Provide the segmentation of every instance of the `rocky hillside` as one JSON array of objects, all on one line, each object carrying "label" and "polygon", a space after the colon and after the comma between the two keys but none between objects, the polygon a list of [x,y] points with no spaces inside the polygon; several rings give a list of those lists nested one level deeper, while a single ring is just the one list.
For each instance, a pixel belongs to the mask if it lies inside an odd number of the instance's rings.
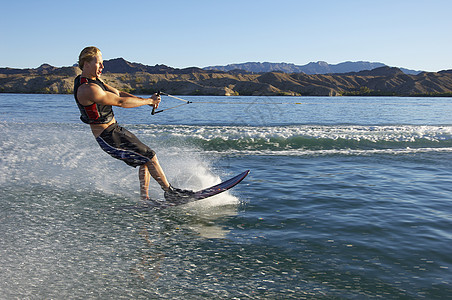
[{"label": "rocky hillside", "polygon": [[47,64],[43,64],[39,68],[33,69],[22,69],[0,68],[0,93],[72,93],[73,87],[73,79],[82,72],[77,67],[67,67],[57,68]]},{"label": "rocky hillside", "polygon": [[[285,73],[281,72],[253,73],[245,72],[205,70],[197,68],[177,69],[163,65],[149,66],[128,62],[123,59],[105,61],[103,80],[116,88],[138,94],[150,94],[159,90],[172,94],[183,95],[290,95],[313,96],[368,95],[386,95],[417,96],[421,95],[452,96],[452,70],[437,72],[423,72],[417,75],[409,75],[396,68],[382,67],[371,70],[341,74],[323,74],[309,75],[302,73]],[[22,69],[0,68],[0,93],[72,93],[73,80],[81,71],[75,67],[68,67],[58,68],[45,64],[36,69]]]}]

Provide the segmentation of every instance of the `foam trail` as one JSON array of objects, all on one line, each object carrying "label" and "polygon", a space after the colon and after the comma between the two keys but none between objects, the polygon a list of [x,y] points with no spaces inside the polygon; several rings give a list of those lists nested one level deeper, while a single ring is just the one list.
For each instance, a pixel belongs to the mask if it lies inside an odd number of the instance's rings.
[{"label": "foam trail", "polygon": [[338,125],[333,126],[323,125],[297,125],[280,127],[266,126],[262,127],[244,126],[180,126],[164,125],[157,128],[153,126],[143,130],[144,134],[153,135],[157,132],[165,132],[165,138],[168,144],[174,143],[179,144],[184,143],[205,153],[221,153],[243,155],[321,155],[327,154],[360,155],[372,154],[380,152],[390,154],[424,152],[447,151],[452,148],[452,126],[442,126],[394,125],[380,126]]},{"label": "foam trail", "polygon": [[[0,123],[2,134],[0,138],[0,147],[2,154],[0,161],[0,184],[11,184],[47,186],[58,189],[92,192],[128,198],[135,200],[139,199],[139,192],[138,169],[133,169],[122,162],[114,159],[100,149],[86,126],[80,126],[45,124],[38,125],[34,124]],[[183,145],[179,147],[168,147],[157,140],[153,140],[160,161],[170,182],[177,187],[198,190],[221,182],[220,177],[211,172],[210,161],[202,155],[187,148]],[[160,187],[155,181],[151,180],[150,195],[157,199],[162,199],[163,193]],[[226,204],[237,203],[238,199],[226,193],[218,204],[226,199]],[[146,144],[146,135],[144,135],[144,140]]]}]

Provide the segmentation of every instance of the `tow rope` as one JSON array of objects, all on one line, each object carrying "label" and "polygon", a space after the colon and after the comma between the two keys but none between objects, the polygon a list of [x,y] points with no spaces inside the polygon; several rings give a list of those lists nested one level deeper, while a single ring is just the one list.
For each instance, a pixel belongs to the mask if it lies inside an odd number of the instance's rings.
[{"label": "tow rope", "polygon": [[189,104],[193,103],[202,104],[237,104],[241,105],[246,104],[246,105],[259,104],[267,105],[278,104],[302,104],[304,103],[296,102],[236,102],[214,101],[189,101],[176,96],[174,96],[160,91],[156,93],[158,94],[156,95],[164,95],[184,102],[182,104],[167,108],[156,111],[154,106],[151,114],[154,115],[161,112],[173,109]]}]

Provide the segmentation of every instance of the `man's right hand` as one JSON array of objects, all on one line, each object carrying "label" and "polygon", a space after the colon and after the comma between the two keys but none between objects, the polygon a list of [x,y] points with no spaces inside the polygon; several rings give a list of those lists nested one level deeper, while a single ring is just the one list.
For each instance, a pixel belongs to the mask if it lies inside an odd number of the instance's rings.
[{"label": "man's right hand", "polygon": [[152,104],[149,104],[155,108],[158,108],[160,101],[161,103],[161,98],[159,94],[156,93],[152,95],[150,99],[152,99]]}]

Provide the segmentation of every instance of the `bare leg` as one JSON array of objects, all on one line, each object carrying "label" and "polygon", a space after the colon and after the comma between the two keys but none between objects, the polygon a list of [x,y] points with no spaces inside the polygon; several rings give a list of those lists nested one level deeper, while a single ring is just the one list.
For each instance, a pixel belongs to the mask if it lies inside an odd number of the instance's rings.
[{"label": "bare leg", "polygon": [[144,165],[140,166],[139,172],[140,186],[140,190],[142,199],[148,199],[149,197],[148,191],[149,187],[150,175],[154,178],[164,190],[168,189],[170,185],[155,155],[151,160]]},{"label": "bare leg", "polygon": [[148,170],[148,166],[146,165],[141,165],[139,168],[139,172],[140,190],[141,199],[145,200],[149,199],[149,190],[150,174]]}]

